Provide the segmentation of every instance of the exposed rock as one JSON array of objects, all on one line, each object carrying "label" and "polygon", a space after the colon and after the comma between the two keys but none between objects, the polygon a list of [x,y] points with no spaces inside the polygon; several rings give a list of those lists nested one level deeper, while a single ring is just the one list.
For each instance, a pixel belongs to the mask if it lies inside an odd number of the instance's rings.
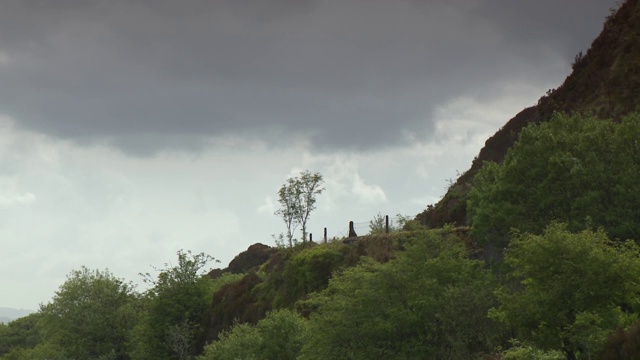
[{"label": "exposed rock", "polygon": [[277,251],[277,249],[268,246],[260,243],[257,243],[250,246],[247,250],[240,253],[231,261],[226,269],[215,269],[210,271],[208,275],[213,278],[217,278],[226,273],[239,274],[248,272],[253,270],[257,270],[260,266],[269,260]]},{"label": "exposed rock", "polygon": [[229,264],[228,271],[235,274],[244,273],[257,268],[266,262],[278,250],[276,249],[260,243],[253,244],[245,251],[236,256]]}]

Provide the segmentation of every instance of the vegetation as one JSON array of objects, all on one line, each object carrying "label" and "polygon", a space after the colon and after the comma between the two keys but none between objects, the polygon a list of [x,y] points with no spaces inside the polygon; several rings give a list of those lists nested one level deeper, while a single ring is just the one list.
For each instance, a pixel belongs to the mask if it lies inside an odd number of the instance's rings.
[{"label": "vegetation", "polygon": [[7,324],[0,324],[0,354],[8,354],[12,352],[17,353],[34,347],[42,342],[42,336],[36,327],[42,316],[41,311],[15,320]]},{"label": "vegetation", "polygon": [[302,350],[301,359],[324,359],[335,358],[368,359],[382,358],[397,359],[420,358],[465,359],[473,358],[490,351],[495,344],[496,324],[484,315],[496,302],[491,290],[493,286],[493,278],[490,272],[485,270],[482,262],[466,258],[466,251],[458,238],[446,231],[423,233],[400,254],[397,259],[383,264],[364,259],[360,265],[349,269],[331,280],[327,289],[312,296],[308,303],[317,310],[311,314],[309,325],[309,338]]},{"label": "vegetation", "polygon": [[310,217],[311,212],[315,210],[316,196],[320,194],[324,191],[323,185],[323,179],[321,173],[311,173],[308,171],[304,171],[299,176],[287,179],[287,181],[280,189],[278,193],[278,201],[282,207],[274,213],[283,219],[287,228],[286,237],[290,248],[294,246],[293,234],[298,226],[301,226],[302,242],[305,243],[307,238],[307,223]]},{"label": "vegetation", "polygon": [[[374,216],[374,218],[369,221],[369,234],[371,235],[378,234],[382,234],[387,232],[387,217],[379,213]],[[389,220],[388,226],[390,231],[394,231],[396,230],[392,220]]]},{"label": "vegetation", "polygon": [[468,193],[472,188],[471,182],[485,162],[502,163],[508,150],[517,142],[521,131],[530,124],[543,123],[551,119],[555,112],[574,114],[592,114],[599,118],[618,121],[631,113],[640,111],[640,105],[638,97],[640,93],[640,72],[638,68],[640,61],[640,26],[640,2],[636,0],[627,0],[615,6],[614,12],[607,19],[600,34],[593,42],[589,50],[581,56],[576,57],[572,72],[557,89],[551,89],[539,99],[537,105],[524,109],[510,120],[491,137],[487,141],[473,162],[469,170],[462,173],[440,201],[416,216],[422,223],[432,228],[440,227],[446,224],[467,225],[468,215],[465,207]]},{"label": "vegetation", "polygon": [[128,342],[133,326],[138,322],[134,304],[139,300],[132,286],[113,276],[108,270],[100,271],[83,267],[70,273],[49,304],[42,306],[39,312],[10,323],[4,331],[1,338],[3,358],[16,359],[59,358],[103,359],[122,358],[129,352]]},{"label": "vegetation", "polygon": [[52,302],[45,306],[41,310],[42,317],[38,323],[45,342],[63,349],[65,355],[70,358],[88,359],[97,358],[120,358],[128,352],[127,345],[127,340],[133,327],[137,322],[137,315],[132,305],[136,300],[136,296],[133,292],[132,286],[113,276],[108,270],[102,271],[97,270],[93,271],[85,267],[78,270],[72,271],[67,280],[56,293]]},{"label": "vegetation", "polygon": [[219,340],[207,346],[201,360],[226,360],[245,359],[278,360],[295,360],[304,343],[304,338],[306,334],[307,322],[296,312],[284,309],[268,313],[266,317],[254,326],[247,324],[236,324],[231,330],[223,332]]},{"label": "vegetation", "polygon": [[[584,359],[629,354],[636,355],[638,307],[640,303],[640,248],[633,242],[610,241],[604,230],[571,232],[567,224],[552,223],[539,234],[517,234],[507,246],[504,263],[489,267],[482,261],[471,258],[469,245],[458,228],[426,229],[360,238],[358,245],[345,245],[339,242],[279,251],[255,273],[225,275],[216,279],[198,274],[209,257],[179,252],[178,266],[161,269],[147,292],[141,295],[105,271],[75,270],[52,302],[37,313],[0,327],[0,359],[237,359],[315,359],[338,358],[352,359],[395,358],[469,359],[492,356],[502,359]],[[65,339],[51,333],[52,325],[64,331]],[[381,261],[366,255],[368,251],[380,255]],[[382,238],[391,242],[392,246],[380,246]],[[92,336],[106,330],[111,330],[107,336]],[[219,323],[229,321],[228,326],[220,328]],[[239,312],[253,316],[233,316]]]},{"label": "vegetation", "polygon": [[510,244],[504,260],[512,268],[508,276],[517,282],[504,284],[495,292],[501,305],[490,312],[490,318],[503,322],[515,330],[519,339],[527,341],[541,349],[555,349],[563,352],[567,359],[594,358],[601,351],[609,333],[616,327],[629,327],[637,317],[640,304],[640,248],[633,242],[611,243],[603,231],[584,231],[575,234],[568,231],[565,224],[553,223],[540,235],[525,234],[517,236]]},{"label": "vegetation", "polygon": [[[396,222],[392,219],[387,216],[383,216],[381,213],[377,213],[369,223],[369,235],[375,235],[396,232],[404,230],[414,230],[418,229],[423,228],[422,224],[408,216],[405,216],[401,214],[396,214]],[[388,224],[386,223],[388,218]]]},{"label": "vegetation", "polygon": [[472,234],[483,244],[494,244],[502,247],[507,243],[510,230],[516,228],[524,232],[540,233],[547,224],[554,220],[566,222],[570,231],[579,231],[592,226],[598,227],[602,226],[611,237],[619,239],[640,239],[640,224],[637,220],[640,216],[640,145],[636,142],[640,135],[640,115],[634,114],[626,117],[619,123],[605,121],[589,116],[556,114],[551,121],[536,125],[532,125],[523,130],[517,143],[508,153],[502,164],[486,163],[475,178],[475,187],[469,194],[469,212],[473,229]]},{"label": "vegetation", "polygon": [[156,279],[147,273],[143,276],[147,283],[154,286],[147,291],[144,298],[145,306],[141,320],[136,329],[135,336],[136,347],[133,352],[135,359],[189,359],[201,351],[202,341],[206,330],[203,326],[208,317],[207,311],[210,305],[213,284],[211,278],[199,274],[206,264],[215,259],[203,253],[195,254],[188,252],[178,251],[178,265],[160,270]]}]

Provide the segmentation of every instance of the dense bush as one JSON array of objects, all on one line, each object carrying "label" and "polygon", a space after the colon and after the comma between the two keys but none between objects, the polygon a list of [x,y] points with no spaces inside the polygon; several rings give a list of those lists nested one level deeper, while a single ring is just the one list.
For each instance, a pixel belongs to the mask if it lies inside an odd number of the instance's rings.
[{"label": "dense bush", "polygon": [[628,326],[637,318],[640,302],[640,283],[637,278],[640,273],[640,249],[634,242],[611,243],[603,231],[584,231],[576,234],[568,232],[565,225],[553,223],[540,235],[525,234],[516,237],[506,250],[505,261],[511,270],[508,276],[516,282],[503,284],[497,293],[501,305],[490,312],[490,317],[506,324],[514,330],[519,340],[528,341],[540,349],[551,349],[560,350],[570,359],[595,357],[603,348],[608,334],[618,326]]},{"label": "dense bush", "polygon": [[516,228],[524,232],[539,233],[552,221],[566,222],[570,231],[578,231],[591,227],[603,227],[610,237],[616,239],[640,239],[640,173],[640,114],[635,114],[627,117],[620,123],[602,120],[589,116],[556,114],[549,122],[527,126],[520,134],[520,138],[506,156],[502,164],[486,163],[474,179],[474,188],[469,194],[468,208],[472,224],[472,233],[480,243],[506,246],[510,229]]},{"label": "dense bush", "polygon": [[306,320],[293,311],[281,309],[267,314],[266,318],[260,321],[256,325],[244,324],[236,324],[231,330],[223,332],[219,339],[206,347],[204,355],[199,358],[203,360],[233,360],[237,359],[284,360],[295,360],[302,346],[306,330]]},{"label": "dense bush", "polygon": [[137,322],[138,314],[132,305],[138,300],[131,285],[115,277],[109,271],[90,270],[84,266],[80,270],[72,271],[65,282],[56,293],[52,301],[41,309],[42,317],[38,323],[44,342],[61,349],[67,358],[78,359],[88,359],[112,356],[119,358],[126,358],[129,350],[128,341],[132,329]]},{"label": "dense bush", "polygon": [[316,310],[311,316],[307,341],[301,353],[301,359],[393,359],[426,358],[466,359],[477,357],[491,350],[500,336],[500,328],[486,316],[487,310],[496,304],[492,291],[495,286],[490,272],[486,271],[482,262],[466,259],[466,249],[457,238],[434,232],[426,232],[395,259],[384,264],[364,259],[361,265],[348,269],[331,280],[327,289],[312,296],[309,301]]},{"label": "dense bush", "polygon": [[145,276],[146,281],[153,286],[145,293],[143,317],[135,330],[134,342],[136,346],[132,353],[135,359],[182,359],[198,354],[202,348],[207,330],[205,326],[209,318],[209,313],[212,291],[215,287],[215,282],[208,276],[204,276],[200,274],[206,264],[214,258],[202,253],[196,255],[189,252],[178,251],[178,264],[172,267],[166,266],[154,277],[149,274]]},{"label": "dense bush", "polygon": [[323,246],[315,246],[301,250],[293,254],[288,260],[284,266],[282,274],[282,289],[274,300],[274,307],[286,307],[291,306],[297,301],[310,293],[324,289],[335,271],[343,267],[345,259],[344,252],[345,246],[338,244],[331,244]]}]

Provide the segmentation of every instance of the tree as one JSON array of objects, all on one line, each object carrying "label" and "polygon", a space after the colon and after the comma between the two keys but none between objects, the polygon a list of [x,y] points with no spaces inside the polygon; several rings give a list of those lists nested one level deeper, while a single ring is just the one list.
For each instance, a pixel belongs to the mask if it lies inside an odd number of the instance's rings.
[{"label": "tree", "polygon": [[261,339],[258,331],[255,326],[247,323],[237,323],[228,331],[222,332],[218,340],[205,347],[204,353],[199,360],[233,360],[237,359],[252,360],[258,360]]},{"label": "tree", "polygon": [[467,259],[465,249],[460,240],[446,231],[425,232],[393,260],[380,264],[369,258],[363,258],[360,265],[345,270],[332,278],[326,290],[312,295],[305,305],[315,311],[311,313],[307,340],[299,358],[307,360],[320,359],[469,359],[476,358],[491,351],[495,345],[495,335],[500,333],[499,324],[487,318],[486,313],[495,304],[493,278],[482,262]]},{"label": "tree", "polygon": [[36,312],[14,320],[7,324],[0,323],[0,358],[12,350],[17,348],[28,349],[32,348],[43,341],[39,330],[36,325],[42,317],[42,312]]},{"label": "tree", "polygon": [[[10,352],[1,357],[2,360],[66,360],[71,359],[60,345],[45,342],[37,344],[34,348],[25,348],[19,347],[15,348]],[[109,355],[107,355],[100,357],[94,359],[103,360],[118,359]],[[126,359],[124,356],[122,359]]]},{"label": "tree", "polygon": [[304,249],[291,255],[284,265],[282,273],[282,277],[279,281],[282,287],[279,296],[274,299],[273,303],[274,307],[288,307],[293,306],[295,302],[309,294],[326,288],[327,285],[333,273],[337,271],[345,265],[345,260],[344,249],[341,244],[317,246]]},{"label": "tree", "polygon": [[201,270],[211,261],[216,260],[205,253],[195,254],[181,250],[177,252],[178,258],[178,264],[172,267],[167,264],[159,271],[156,279],[148,273],[142,274],[144,281],[153,286],[146,293],[146,311],[139,326],[136,330],[136,342],[135,357],[142,359],[190,359],[201,350],[205,330],[202,324],[207,320],[214,282],[210,277],[200,274]]},{"label": "tree", "polygon": [[131,304],[137,302],[137,295],[134,291],[133,286],[115,277],[109,271],[90,270],[84,266],[81,269],[72,271],[65,282],[55,294],[51,303],[41,307],[42,318],[38,324],[41,328],[44,341],[64,351],[66,358],[85,359],[93,359],[112,356],[118,359],[128,359],[128,341],[131,330],[137,324],[138,316]]},{"label": "tree", "polygon": [[[279,198],[278,200],[282,207],[276,211],[274,215],[280,216],[285,223],[287,230],[286,235],[290,249],[294,244],[294,238],[293,240],[294,233],[299,224],[297,220],[297,211],[298,197],[296,187],[296,182],[294,178],[289,178],[286,183],[279,190],[278,194]],[[279,238],[282,239],[282,233]]]},{"label": "tree", "polygon": [[524,359],[547,360],[565,360],[566,356],[561,352],[557,350],[544,351],[528,344],[524,344],[514,340],[511,348],[505,351],[500,355],[502,355],[501,360],[520,360]]},{"label": "tree", "polygon": [[283,219],[287,228],[287,239],[291,248],[293,245],[293,234],[296,228],[300,225],[302,234],[302,242],[305,243],[307,236],[307,223],[310,217],[311,212],[315,210],[316,196],[320,194],[326,189],[322,187],[323,181],[323,176],[319,173],[310,173],[308,170],[300,173],[300,176],[287,179],[287,183],[283,184],[278,193],[278,201],[282,207],[274,213]]},{"label": "tree", "polygon": [[219,339],[206,347],[202,360],[214,359],[219,360],[251,359],[272,360],[293,360],[297,358],[298,354],[304,343],[304,338],[306,331],[306,320],[297,313],[290,310],[282,309],[268,313],[266,317],[255,325],[246,324],[235,324],[231,330],[222,333]]},{"label": "tree", "polygon": [[630,115],[618,123],[589,116],[555,114],[550,121],[529,126],[521,131],[519,140],[507,154],[502,164],[485,163],[474,179],[474,187],[469,194],[468,208],[472,226],[472,234],[481,244],[506,245],[511,228],[538,234],[553,220],[565,222],[571,231],[581,231],[591,226],[602,227],[610,237],[620,239],[640,239],[640,175],[640,145],[637,140],[640,136],[640,114]]},{"label": "tree", "polygon": [[566,224],[553,223],[546,228],[542,235],[525,234],[516,236],[505,252],[505,262],[512,270],[510,275],[514,283],[504,285],[496,293],[501,305],[490,312],[490,317],[506,324],[514,329],[519,340],[530,342],[541,350],[561,350],[568,359],[595,358],[602,349],[608,335],[616,326],[625,327],[631,325],[637,315],[632,313],[639,305],[640,284],[637,277],[640,272],[640,249],[633,241],[612,243],[603,231],[592,231],[586,230],[576,234],[568,232]]}]

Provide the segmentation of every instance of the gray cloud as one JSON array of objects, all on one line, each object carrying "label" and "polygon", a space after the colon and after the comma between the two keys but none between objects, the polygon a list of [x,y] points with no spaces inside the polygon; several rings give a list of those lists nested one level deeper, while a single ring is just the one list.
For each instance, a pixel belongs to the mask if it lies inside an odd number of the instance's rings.
[{"label": "gray cloud", "polygon": [[484,0],[470,1],[307,0],[145,1],[5,1],[0,4],[0,73],[0,110],[16,119],[21,127],[82,143],[108,142],[129,153],[146,154],[169,148],[196,150],[206,145],[206,138],[224,136],[254,136],[274,145],[294,135],[307,134],[315,148],[365,148],[398,144],[408,130],[427,140],[433,132],[432,113],[435,106],[461,95],[480,97],[496,93],[514,76],[527,81],[546,83],[566,74],[548,70],[559,58],[569,62],[577,51],[585,49],[600,29],[610,2],[601,0],[533,1]]}]

